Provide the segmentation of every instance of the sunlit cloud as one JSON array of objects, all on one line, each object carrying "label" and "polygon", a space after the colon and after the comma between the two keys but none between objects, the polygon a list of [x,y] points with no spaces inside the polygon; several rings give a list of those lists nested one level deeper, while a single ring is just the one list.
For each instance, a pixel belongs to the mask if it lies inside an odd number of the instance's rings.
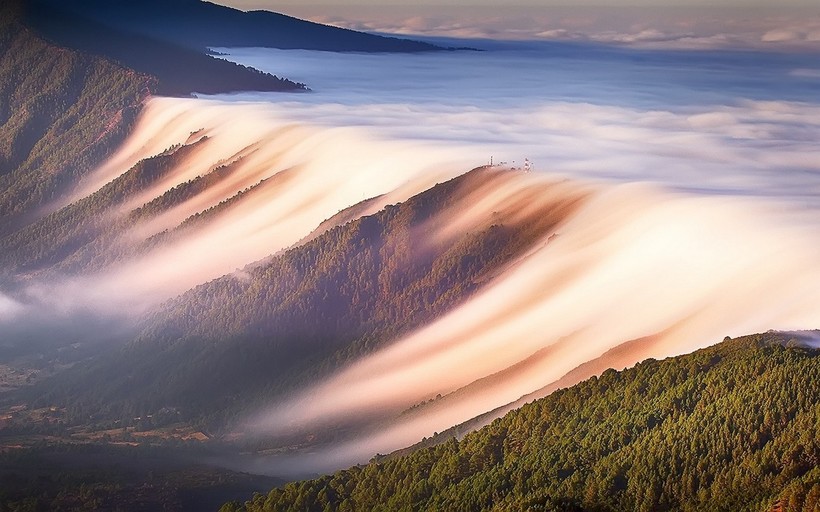
[{"label": "sunlit cloud", "polygon": [[[558,381],[582,363],[607,359],[607,351],[629,342],[621,360],[590,366],[563,383],[568,385],[607,367],[685,352],[733,335],[773,328],[808,328],[820,321],[815,307],[820,279],[813,233],[820,222],[820,212],[812,201],[820,191],[820,155],[813,141],[820,135],[820,109],[801,80],[813,80],[810,67],[777,64],[777,58],[760,54],[774,64],[762,73],[758,64],[744,68],[759,74],[753,87],[729,75],[714,74],[666,53],[640,54],[652,63],[631,68],[630,54],[600,57],[583,49],[543,58],[543,70],[514,51],[412,57],[412,67],[393,69],[387,60],[372,56],[334,56],[332,60],[296,52],[228,50],[231,59],[264,68],[266,63],[301,73],[305,58],[312,59],[317,94],[278,105],[283,116],[329,127],[356,125],[389,138],[443,143],[466,154],[518,166],[528,156],[543,176],[569,178],[570,189],[587,180],[598,183],[593,199],[558,227],[555,238],[546,239],[480,295],[452,313],[329,379],[249,420],[261,436],[310,431],[358,418],[364,422],[357,434],[301,461],[300,467],[327,470],[368,459],[373,453],[399,448]],[[470,230],[479,210],[499,211],[499,201],[514,201],[513,188],[500,186],[484,200],[473,198],[451,216],[450,229]],[[662,40],[665,34],[643,28],[633,40]],[[221,98],[232,101],[264,101],[266,96],[247,94]],[[408,415],[407,409],[440,396],[434,403]],[[769,91],[792,92],[792,100],[769,96]],[[425,75],[426,69],[447,73],[447,77]],[[378,92],[367,88],[370,81],[383,85]]]},{"label": "sunlit cloud", "polygon": [[191,179],[213,172],[221,165],[233,165],[232,173],[209,189],[163,213],[133,224],[120,236],[122,243],[138,245],[146,239],[177,227],[187,219],[232,198],[241,197],[234,205],[201,224],[167,237],[155,248],[118,259],[112,266],[75,276],[51,276],[51,291],[41,299],[54,305],[57,297],[70,297],[70,303],[104,312],[124,310],[140,313],[197,285],[229,273],[297,244],[327,219],[360,201],[378,197],[362,214],[375,213],[386,204],[398,202],[469,169],[469,162],[456,150],[419,142],[382,140],[357,128],[319,128],[294,119],[283,118],[272,104],[243,105],[205,100],[156,98],[149,101],[134,131],[117,154],[86,179],[81,188],[64,202],[80,199],[129,170],[136,163],[182,144],[196,144],[196,150],[170,170],[163,179],[107,212],[115,220]]},{"label": "sunlit cloud", "polygon": [[[656,358],[688,352],[720,340],[727,334],[732,336],[774,328],[799,329],[818,324],[820,315],[814,306],[820,298],[820,271],[813,256],[819,248],[809,233],[764,220],[771,217],[770,212],[747,201],[668,195],[652,187],[624,185],[599,190],[582,208],[557,226],[556,232],[478,296],[440,320],[396,342],[389,347],[252,420],[252,427],[262,434],[279,435],[301,430],[307,432],[351,418],[370,418],[372,428],[329,450],[322,469],[365,461],[374,453],[391,451],[506,404],[543,387],[622,344],[642,339],[625,353],[630,364],[651,356]],[[604,369],[593,366],[576,373],[567,386]],[[437,403],[408,416],[408,408],[439,396]],[[498,194],[512,201],[516,195],[499,189]],[[474,215],[476,210],[463,205],[464,215]]]}]

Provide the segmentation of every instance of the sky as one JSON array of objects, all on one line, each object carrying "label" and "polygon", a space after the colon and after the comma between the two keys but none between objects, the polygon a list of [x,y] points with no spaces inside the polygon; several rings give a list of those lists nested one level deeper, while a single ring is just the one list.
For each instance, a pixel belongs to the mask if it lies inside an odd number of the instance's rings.
[{"label": "sky", "polygon": [[820,3],[815,0],[792,0],[773,4],[754,0],[725,0],[721,2],[646,0],[619,0],[607,2],[605,7],[594,6],[602,0],[583,0],[568,6],[566,0],[519,1],[514,5],[498,5],[480,0],[465,0],[443,3],[421,2],[412,5],[364,0],[323,0],[322,4],[305,4],[292,0],[271,1],[259,0],[219,0],[224,4],[243,9],[269,9],[313,21],[357,30],[411,36],[502,39],[564,40],[645,47],[702,49],[758,47],[820,51]]}]

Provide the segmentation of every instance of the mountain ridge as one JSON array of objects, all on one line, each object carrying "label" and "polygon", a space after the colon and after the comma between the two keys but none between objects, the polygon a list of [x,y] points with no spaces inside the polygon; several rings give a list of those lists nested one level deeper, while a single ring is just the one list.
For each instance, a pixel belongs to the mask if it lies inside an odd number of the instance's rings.
[{"label": "mountain ridge", "polygon": [[26,4],[24,21],[42,36],[58,45],[109,59],[142,73],[157,77],[156,93],[173,96],[186,96],[194,93],[211,94],[242,91],[307,91],[304,85],[209,55],[203,50],[186,47],[172,41],[165,41],[124,28],[110,27],[101,22],[67,10],[62,4],[54,5],[32,1]]},{"label": "mountain ridge", "polygon": [[137,73],[102,59],[75,53],[54,46],[40,39],[21,23],[13,3],[7,9],[0,44],[0,80],[3,95],[10,100],[2,104],[0,131],[0,234],[15,220],[25,222],[25,218],[44,207],[110,154],[125,137],[135,120],[144,100],[150,95],[155,84],[151,77]]},{"label": "mountain ridge", "polygon": [[[153,408],[158,409],[169,404],[188,403],[202,412],[225,409],[211,405],[202,410],[195,395],[172,395],[186,389],[199,389],[206,384],[214,388],[206,394],[209,401],[241,392],[247,400],[255,388],[271,396],[270,382],[281,371],[306,370],[306,360],[315,371],[326,365],[325,372],[344,365],[455,307],[485,285],[488,278],[553,229],[556,219],[514,221],[500,217],[459,236],[429,246],[412,247],[413,232],[464,199],[458,196],[478,186],[491,186],[493,179],[503,183],[507,171],[479,169],[438,185],[404,202],[337,226],[296,247],[244,269],[244,277],[230,275],[208,282],[162,305],[139,337],[124,350],[118,363],[114,360],[89,372],[76,384],[59,383],[60,393],[83,395],[82,389],[99,389],[85,381],[107,374],[107,388],[128,389],[124,383],[135,373],[156,375]],[[203,367],[188,375],[187,369],[157,370],[190,359],[185,353],[194,354]],[[332,338],[331,353],[340,359],[332,364],[317,358]],[[562,199],[570,207],[584,195]],[[126,415],[145,415],[148,411],[130,409]],[[222,354],[206,356],[203,346]],[[172,384],[168,381],[170,373],[182,381]],[[242,370],[240,379],[228,367]],[[312,342],[300,349],[297,341]],[[136,390],[144,397],[138,400],[144,404],[145,390]],[[42,397],[47,402],[53,396],[50,392]],[[218,361],[222,369],[212,366]]]},{"label": "mountain ridge", "polygon": [[196,49],[203,49],[212,47],[249,46],[330,51],[383,52],[408,52],[439,51],[444,49],[432,44],[393,37],[382,36],[310,22],[282,14],[268,11],[257,11],[245,12],[215,3],[183,0],[141,2],[137,5],[127,1],[76,0],[56,3],[52,0],[37,0],[46,5],[58,4],[63,8],[118,29],[136,33]]}]

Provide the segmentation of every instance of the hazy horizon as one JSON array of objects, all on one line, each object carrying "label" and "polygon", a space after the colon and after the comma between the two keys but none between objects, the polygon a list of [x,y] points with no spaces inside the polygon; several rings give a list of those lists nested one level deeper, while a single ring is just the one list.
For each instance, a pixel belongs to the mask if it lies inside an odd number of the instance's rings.
[{"label": "hazy horizon", "polygon": [[775,6],[759,2],[726,2],[706,5],[693,3],[637,2],[600,6],[592,2],[570,5],[554,2],[502,6],[464,2],[455,2],[444,5],[381,3],[375,5],[362,2],[331,2],[323,4],[271,3],[258,0],[234,0],[223,4],[246,10],[267,9],[322,23],[363,31],[410,36],[477,38],[510,40],[584,41],[620,45],[646,47],[707,49],[712,48],[757,48],[820,51],[820,8],[812,2],[791,2]]}]

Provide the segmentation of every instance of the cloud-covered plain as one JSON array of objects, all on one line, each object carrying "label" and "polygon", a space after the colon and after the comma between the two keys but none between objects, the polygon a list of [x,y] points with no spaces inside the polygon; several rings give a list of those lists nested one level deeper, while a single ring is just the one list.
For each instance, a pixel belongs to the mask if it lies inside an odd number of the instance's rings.
[{"label": "cloud-covered plain", "polygon": [[[228,50],[231,59],[263,69],[276,70],[310,83],[316,92],[291,101],[276,100],[274,106],[282,117],[329,126],[359,126],[387,138],[430,142],[456,149],[478,165],[490,160],[521,163],[525,156],[534,162],[537,170],[589,179],[620,182],[651,181],[681,190],[718,194],[759,196],[785,200],[798,209],[813,205],[820,186],[820,106],[816,102],[816,90],[820,83],[812,57],[729,53],[679,54],[675,52],[616,50],[547,44],[505,48],[493,51],[416,55],[401,59],[377,55],[328,55],[317,52],[240,49]],[[222,97],[232,102],[274,100],[270,95],[246,94]]]}]

